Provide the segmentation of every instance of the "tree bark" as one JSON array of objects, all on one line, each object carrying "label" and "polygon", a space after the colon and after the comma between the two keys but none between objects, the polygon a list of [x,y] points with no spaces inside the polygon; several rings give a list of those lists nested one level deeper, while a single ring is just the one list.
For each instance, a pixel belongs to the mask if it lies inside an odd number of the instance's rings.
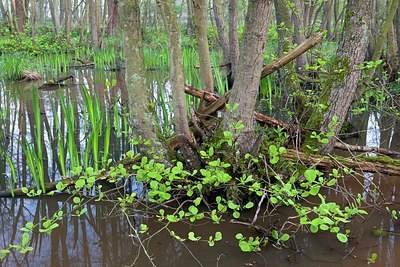
[{"label": "tree bark", "polygon": [[27,14],[25,8],[25,4],[26,6],[25,0],[13,0],[13,9],[15,16],[16,22],[17,32],[23,32],[27,19]]},{"label": "tree bark", "polygon": [[231,68],[231,78],[234,79],[236,74],[236,67],[238,62],[239,56],[239,50],[238,29],[238,17],[237,4],[238,6],[237,0],[229,0],[229,37],[230,53],[229,60]]},{"label": "tree bark", "polygon": [[225,64],[229,63],[229,57],[230,51],[226,29],[226,26],[224,18],[223,6],[221,0],[213,0],[213,5],[214,17],[218,34],[218,42],[222,49],[224,61],[224,65]]},{"label": "tree bark", "polygon": [[[305,32],[305,22],[307,17],[304,10],[304,6],[300,0],[294,0],[295,10],[293,13],[294,33],[295,43],[299,45],[299,44],[303,43],[306,39]],[[296,70],[305,70],[305,68],[308,62],[307,58],[305,54],[302,54],[301,56],[296,59]]]},{"label": "tree bark", "polygon": [[195,32],[196,38],[198,42],[198,47],[200,67],[200,78],[202,86],[205,90],[209,92],[213,92],[214,88],[213,82],[213,78],[211,70],[211,63],[210,58],[208,41],[207,32],[206,4],[206,0],[192,0],[194,13],[193,19],[195,27]]},{"label": "tree bark", "polygon": [[70,0],[64,0],[65,6],[65,26],[66,36],[66,40],[69,44],[71,38],[72,20],[72,1]]},{"label": "tree bark", "polygon": [[185,157],[189,168],[194,169],[200,169],[200,160],[197,153],[194,148],[195,146],[195,140],[189,128],[188,120],[186,112],[184,85],[184,78],[182,57],[180,39],[180,31],[171,0],[157,0],[157,4],[162,14],[163,19],[167,32],[169,40],[170,65],[170,70],[172,89],[172,96],[174,116],[175,133],[179,138],[180,146]]},{"label": "tree bark", "polygon": [[[126,62],[126,84],[128,92],[130,119],[132,123],[134,131],[134,135],[137,137],[141,137],[145,140],[151,141],[158,149],[161,147],[157,140],[157,136],[154,129],[156,128],[154,115],[148,105],[152,102],[151,98],[151,94],[147,87],[146,80],[146,74],[144,66],[144,58],[142,32],[140,18],[140,0],[120,0],[121,19],[123,32],[123,49]],[[139,146],[139,149],[142,154],[146,154],[147,147]]]},{"label": "tree bark", "polygon": [[[391,3],[388,10],[387,16],[385,20],[378,33],[376,40],[372,57],[371,61],[376,61],[380,59],[385,43],[386,38],[389,31],[391,29],[394,18],[399,5],[399,0],[391,0]],[[368,74],[364,81],[364,84],[369,84],[372,80],[374,76],[376,69],[374,66],[373,68],[369,69]],[[364,85],[361,92],[359,93],[362,94],[365,89]]]},{"label": "tree bark", "polygon": [[52,17],[53,25],[57,34],[60,32],[61,28],[60,20],[60,16],[58,7],[59,5],[59,1],[57,0],[49,0],[49,2],[50,12]]},{"label": "tree bark", "polygon": [[116,31],[118,19],[118,9],[117,0],[107,0],[108,10],[108,15],[107,34],[108,36],[112,36],[116,34]]},{"label": "tree bark", "polygon": [[99,37],[98,35],[99,33],[97,29],[99,28],[98,21],[96,14],[96,4],[95,0],[88,0],[89,8],[89,18],[91,31],[91,35],[92,45],[94,49],[98,49],[100,44],[99,41]]},{"label": "tree bark", "polygon": [[[364,60],[368,42],[370,11],[372,4],[372,0],[365,0],[361,1],[353,0],[349,0],[347,5],[346,16],[344,27],[343,38],[340,40],[336,60],[337,65],[333,68],[342,70],[343,73],[335,76],[330,88],[327,89],[330,93],[329,98],[327,103],[329,107],[323,116],[322,125],[320,129],[322,133],[333,132],[337,137],[347,116],[348,110],[355,94],[361,73],[359,66]],[[323,144],[318,151],[322,154],[327,154],[331,152],[334,146],[335,140],[332,136],[327,144]],[[335,117],[337,121],[336,125],[332,125]],[[310,119],[317,121],[315,115]]]},{"label": "tree bark", "polygon": [[236,103],[239,105],[237,109],[229,113],[226,117],[224,123],[225,127],[229,130],[231,121],[235,123],[241,121],[244,126],[237,138],[239,148],[243,154],[254,151],[253,147],[255,139],[255,135],[253,126],[254,122],[254,113],[260,80],[263,61],[262,53],[263,53],[267,36],[267,29],[270,17],[272,6],[272,0],[249,0],[248,9],[246,17],[245,26],[242,49],[239,62],[235,76],[235,81],[232,88],[229,103],[232,107]]}]

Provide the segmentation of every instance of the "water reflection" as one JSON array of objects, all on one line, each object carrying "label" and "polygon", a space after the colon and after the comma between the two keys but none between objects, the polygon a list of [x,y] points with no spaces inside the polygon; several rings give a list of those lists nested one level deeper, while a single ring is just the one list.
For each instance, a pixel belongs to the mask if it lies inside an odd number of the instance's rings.
[{"label": "water reflection", "polygon": [[[127,134],[129,129],[126,115],[127,92],[123,82],[122,73],[101,72],[88,69],[84,70],[77,70],[73,79],[66,86],[52,90],[39,90],[40,125],[42,132],[40,137],[42,145],[45,181],[53,181],[61,178],[62,163],[69,168],[71,164],[71,154],[64,161],[59,157],[61,147],[58,139],[66,152],[68,145],[68,133],[70,129],[66,122],[66,116],[73,117],[74,125],[74,145],[80,158],[80,165],[93,160],[93,154],[90,154],[89,159],[84,159],[86,151],[93,152],[92,147],[88,145],[91,127],[87,119],[83,114],[87,114],[87,108],[84,103],[82,87],[85,86],[92,98],[97,97],[101,109],[110,121],[112,126],[109,148],[109,155],[113,161],[120,159],[122,154],[129,149]],[[9,155],[15,166],[17,180],[17,186],[23,186],[32,185],[31,174],[28,167],[26,155],[23,151],[22,143],[32,144],[37,152],[36,122],[33,111],[32,96],[32,84],[26,84],[19,82],[1,82],[0,87],[0,146],[4,152]],[[0,182],[0,189],[4,190],[6,186],[6,180],[11,178],[11,167],[3,156],[1,157],[0,168],[1,173]],[[65,112],[61,105],[62,100],[66,103],[71,114]],[[107,81],[117,80],[116,85],[106,88]],[[99,147],[103,147],[104,138],[104,132],[101,131]],[[106,119],[102,119],[103,128],[106,129]]]},{"label": "water reflection", "polygon": [[[379,113],[375,112],[371,112],[368,119],[366,135],[366,143],[365,145],[369,147],[380,147],[381,133],[378,121],[380,116]],[[366,172],[364,174],[365,179],[364,180],[364,186],[363,197],[365,200],[369,196],[371,196],[375,202],[374,195],[375,194],[369,194],[371,189],[371,185],[373,182],[374,177],[374,173]],[[367,152],[368,156],[376,156],[376,154],[372,152]]]}]

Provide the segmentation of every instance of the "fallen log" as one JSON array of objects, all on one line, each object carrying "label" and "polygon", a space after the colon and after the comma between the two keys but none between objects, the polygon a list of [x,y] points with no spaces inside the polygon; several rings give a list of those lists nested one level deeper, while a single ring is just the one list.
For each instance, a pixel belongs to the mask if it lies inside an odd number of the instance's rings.
[{"label": "fallen log", "polygon": [[298,161],[304,164],[309,164],[326,169],[331,169],[335,167],[346,167],[355,170],[365,172],[377,173],[389,175],[393,175],[400,176],[400,160],[378,157],[366,157],[356,158],[358,157],[346,158],[338,157],[324,156],[313,154],[308,154],[301,152],[297,150],[287,149],[287,153],[282,154],[282,158],[294,162]]},{"label": "fallen log", "polygon": [[391,156],[400,156],[400,152],[391,150],[385,148],[373,147],[362,146],[356,145],[351,145],[346,143],[340,142],[336,142],[334,147],[338,149],[347,150],[353,152],[357,152],[376,153]]}]

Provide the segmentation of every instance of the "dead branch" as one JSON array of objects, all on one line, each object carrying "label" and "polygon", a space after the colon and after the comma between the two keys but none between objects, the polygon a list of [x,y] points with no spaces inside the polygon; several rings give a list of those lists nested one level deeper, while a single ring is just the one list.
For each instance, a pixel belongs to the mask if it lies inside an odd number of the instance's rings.
[{"label": "dead branch", "polygon": [[267,76],[277,70],[283,67],[295,59],[308,50],[312,48],[323,41],[323,36],[320,32],[310,37],[294,49],[284,56],[280,58],[272,63],[264,67],[261,74],[261,78],[263,78]]}]

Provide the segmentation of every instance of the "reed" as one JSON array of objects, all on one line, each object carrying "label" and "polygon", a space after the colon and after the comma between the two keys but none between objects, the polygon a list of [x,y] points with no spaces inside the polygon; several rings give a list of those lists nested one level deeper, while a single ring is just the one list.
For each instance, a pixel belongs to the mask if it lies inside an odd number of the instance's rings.
[{"label": "reed", "polygon": [[36,166],[37,170],[37,178],[41,188],[44,193],[45,191],[45,178],[43,156],[42,145],[42,122],[40,112],[40,107],[39,90],[33,86],[32,90],[32,94],[33,110],[35,122],[35,139],[34,139],[36,146],[36,153],[34,153]]}]

